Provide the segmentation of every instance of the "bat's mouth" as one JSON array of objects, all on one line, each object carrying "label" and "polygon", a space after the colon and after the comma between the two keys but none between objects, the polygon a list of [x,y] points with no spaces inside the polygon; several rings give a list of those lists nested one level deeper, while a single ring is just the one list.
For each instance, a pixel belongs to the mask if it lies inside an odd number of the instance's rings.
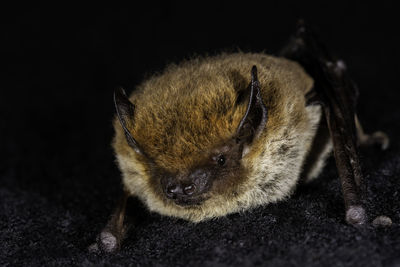
[{"label": "bat's mouth", "polygon": [[186,207],[195,206],[199,206],[208,198],[201,196],[197,196],[199,197],[189,198],[180,198],[174,199],[175,204],[179,206]]}]

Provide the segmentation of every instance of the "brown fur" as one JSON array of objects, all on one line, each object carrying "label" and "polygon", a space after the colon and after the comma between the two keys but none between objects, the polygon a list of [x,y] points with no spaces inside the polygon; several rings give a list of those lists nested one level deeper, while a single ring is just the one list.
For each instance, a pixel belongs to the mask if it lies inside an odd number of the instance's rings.
[{"label": "brown fur", "polygon": [[[316,106],[305,107],[304,95],[312,87],[313,81],[296,62],[261,54],[250,54],[238,53],[191,60],[178,65],[171,65],[161,74],[152,77],[139,86],[130,96],[130,100],[135,106],[135,112],[130,132],[149,157],[153,159],[156,166],[171,173],[184,173],[205,161],[216,148],[220,148],[233,137],[247,106],[247,101],[240,102],[238,98],[239,92],[247,87],[250,81],[250,70],[253,65],[257,66],[263,101],[268,109],[268,120],[265,128],[260,137],[244,149],[240,165],[223,179],[214,183],[207,200],[198,206],[182,207],[165,198],[160,185],[159,177],[154,175],[154,166],[143,156],[138,154],[128,145],[119,122],[115,118],[114,125],[116,133],[113,144],[119,166],[122,172],[124,186],[130,193],[143,201],[149,209],[166,215],[184,218],[195,222],[224,215],[280,200],[289,195],[293,190],[298,180],[306,157],[310,149],[321,115],[320,108]],[[319,172],[314,168],[313,173]]]}]

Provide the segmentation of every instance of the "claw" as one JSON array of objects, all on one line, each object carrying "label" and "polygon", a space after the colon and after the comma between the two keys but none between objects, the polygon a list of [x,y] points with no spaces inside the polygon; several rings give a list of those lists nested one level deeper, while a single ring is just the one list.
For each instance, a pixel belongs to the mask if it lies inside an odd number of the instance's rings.
[{"label": "claw", "polygon": [[382,150],[386,150],[389,146],[390,141],[389,140],[388,136],[383,132],[381,131],[377,131],[370,135],[366,135],[365,139],[363,140],[361,140],[361,144],[364,145],[371,145],[378,144],[380,145]]}]

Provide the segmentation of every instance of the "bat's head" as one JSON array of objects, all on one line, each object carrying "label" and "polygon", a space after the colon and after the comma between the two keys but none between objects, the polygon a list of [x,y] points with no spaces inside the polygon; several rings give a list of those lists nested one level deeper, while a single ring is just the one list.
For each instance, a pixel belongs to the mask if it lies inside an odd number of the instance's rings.
[{"label": "bat's head", "polygon": [[165,88],[165,81],[154,81],[151,87],[156,89],[139,90],[129,100],[123,89],[116,89],[114,97],[118,120],[115,126],[117,133],[114,145],[124,178],[124,184],[148,205],[150,209],[166,214],[190,218],[194,216],[193,213],[201,211],[206,212],[208,205],[227,205],[223,201],[239,195],[248,172],[243,160],[252,144],[263,133],[267,119],[267,109],[263,102],[257,77],[257,70],[254,66],[246,79],[236,85],[232,84],[232,90],[222,90],[217,87],[221,84],[212,77],[202,79],[211,83],[203,82],[202,86],[173,81],[174,88]]}]

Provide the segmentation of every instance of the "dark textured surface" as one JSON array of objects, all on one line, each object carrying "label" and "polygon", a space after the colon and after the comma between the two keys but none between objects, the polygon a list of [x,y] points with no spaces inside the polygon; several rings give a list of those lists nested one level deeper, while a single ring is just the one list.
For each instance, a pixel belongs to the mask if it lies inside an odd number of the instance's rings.
[{"label": "dark textured surface", "polygon": [[[142,8],[123,8],[99,7],[88,9],[65,7],[45,10],[41,8],[2,10],[2,42],[7,47],[1,51],[7,69],[2,74],[0,96],[0,266],[32,265],[36,266],[103,265],[182,266],[186,265],[235,266],[269,265],[278,266],[400,266],[400,144],[397,138],[400,134],[400,118],[398,74],[400,57],[395,8],[383,3],[371,5],[320,3],[308,6],[281,4],[266,6],[236,6],[229,2],[194,7],[154,3]],[[286,201],[251,211],[195,225],[186,222],[147,213],[134,200],[128,214],[139,217],[139,223],[124,242],[122,250],[114,255],[91,255],[86,249],[104,225],[117,199],[120,188],[120,179],[109,144],[112,136],[111,120],[113,115],[112,91],[115,86],[122,85],[130,90],[149,73],[161,70],[166,63],[197,54],[213,54],[224,49],[233,50],[238,47],[246,51],[261,51],[276,52],[294,29],[295,22],[300,15],[318,28],[323,38],[334,52],[344,58],[360,88],[359,115],[367,131],[385,130],[391,138],[391,148],[383,152],[375,147],[362,150],[363,169],[368,185],[368,210],[372,216],[384,214],[393,218],[392,228],[382,229],[368,227],[357,229],[345,224],[343,203],[334,163],[331,158],[321,177],[308,185],[299,187],[294,196]]]}]

